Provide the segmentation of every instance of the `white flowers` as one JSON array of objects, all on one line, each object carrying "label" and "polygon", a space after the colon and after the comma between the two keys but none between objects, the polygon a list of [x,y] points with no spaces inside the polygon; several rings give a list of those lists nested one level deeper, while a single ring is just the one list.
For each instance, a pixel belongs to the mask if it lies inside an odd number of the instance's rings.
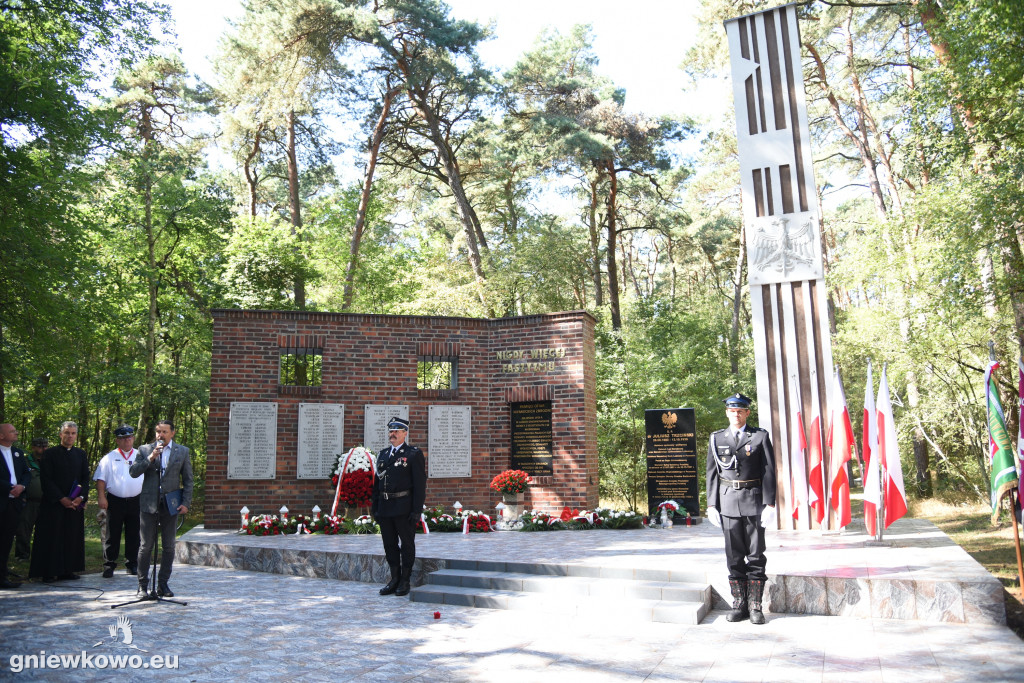
[{"label": "white flowers", "polygon": [[333,470],[333,474],[337,475],[341,473],[341,468],[345,465],[345,472],[350,473],[356,471],[372,471],[373,454],[362,446],[357,446],[338,456],[335,466]]},{"label": "white flowers", "polygon": [[367,515],[362,515],[354,520],[354,525],[360,526],[369,525],[373,523],[371,516]]}]

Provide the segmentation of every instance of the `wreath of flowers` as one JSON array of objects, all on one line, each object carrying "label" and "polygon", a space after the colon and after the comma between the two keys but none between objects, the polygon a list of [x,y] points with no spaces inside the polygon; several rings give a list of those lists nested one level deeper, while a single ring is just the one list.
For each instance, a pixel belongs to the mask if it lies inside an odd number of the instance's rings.
[{"label": "wreath of flowers", "polygon": [[505,494],[516,494],[523,493],[529,485],[533,483],[532,478],[525,471],[519,470],[507,470],[500,473],[493,478],[490,484],[490,488],[495,491]]},{"label": "wreath of flowers", "polygon": [[481,511],[465,510],[461,510],[455,516],[458,532],[466,529],[470,532],[489,532],[493,531],[493,522],[490,517]]},{"label": "wreath of flowers", "polygon": [[380,528],[370,515],[361,515],[351,522],[349,533],[360,535],[365,534],[380,534]]},{"label": "wreath of flowers", "polygon": [[643,527],[644,523],[644,517],[635,511],[620,511],[608,508],[603,508],[599,507],[594,510],[600,522],[600,527],[610,529],[638,529]]},{"label": "wreath of flowers", "polygon": [[282,527],[281,522],[277,515],[265,515],[259,515],[251,516],[245,528],[247,535],[263,536],[278,535],[282,534]]},{"label": "wreath of flowers", "polygon": [[[429,531],[432,532],[458,532],[462,530],[462,525],[460,520],[445,512],[445,508],[441,506],[428,507],[424,506],[423,514],[426,519]],[[417,533],[422,533],[421,525],[417,525]]]},{"label": "wreath of flowers", "polygon": [[[344,507],[368,507],[371,503],[371,499],[373,479],[373,454],[362,446],[358,446],[338,456],[331,479],[331,485],[338,493],[338,500]],[[338,487],[339,476],[341,480],[340,491]],[[345,469],[343,475],[341,470],[344,465]]]},{"label": "wreath of flowers", "polygon": [[521,531],[545,531],[562,530],[567,528],[565,524],[560,517],[553,516],[544,512],[533,510],[535,511],[525,511],[522,516],[522,524]]}]

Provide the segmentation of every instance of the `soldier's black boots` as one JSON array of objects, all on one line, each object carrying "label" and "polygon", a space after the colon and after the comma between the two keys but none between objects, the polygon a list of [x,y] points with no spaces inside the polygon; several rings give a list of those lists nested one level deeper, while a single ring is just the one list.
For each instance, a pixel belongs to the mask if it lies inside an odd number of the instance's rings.
[{"label": "soldier's black boots", "polygon": [[733,599],[732,609],[726,617],[728,622],[737,622],[748,618],[747,597],[747,582],[742,580],[729,579],[729,583]]},{"label": "soldier's black boots", "polygon": [[762,610],[762,601],[765,584],[765,580],[752,579],[748,581],[749,589],[749,610],[750,620],[752,624],[760,625],[766,623]]},{"label": "soldier's black boots", "polygon": [[381,596],[394,594],[400,583],[401,571],[400,565],[389,565],[391,578],[387,584],[378,591]]},{"label": "soldier's black boots", "polygon": [[404,596],[409,594],[411,588],[410,585],[410,581],[412,569],[411,567],[403,567],[401,574],[401,579],[398,584],[394,594],[397,596]]}]

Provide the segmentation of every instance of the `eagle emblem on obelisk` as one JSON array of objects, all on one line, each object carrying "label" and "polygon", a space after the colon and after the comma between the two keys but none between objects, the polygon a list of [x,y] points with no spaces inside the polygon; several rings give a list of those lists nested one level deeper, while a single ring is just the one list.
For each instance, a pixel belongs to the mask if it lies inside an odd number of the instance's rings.
[{"label": "eagle emblem on obelisk", "polygon": [[753,252],[750,259],[756,268],[763,271],[771,269],[786,277],[799,265],[808,266],[813,264],[816,257],[814,242],[817,234],[811,217],[804,218],[795,228],[791,226],[792,219],[785,216],[778,216],[769,222],[760,224],[753,238]]}]

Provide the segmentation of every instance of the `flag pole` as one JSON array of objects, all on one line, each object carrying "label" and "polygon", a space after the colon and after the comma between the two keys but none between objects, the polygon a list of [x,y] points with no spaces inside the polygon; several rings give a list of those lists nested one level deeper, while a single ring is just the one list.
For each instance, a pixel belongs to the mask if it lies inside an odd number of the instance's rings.
[{"label": "flag pole", "polygon": [[[877,541],[881,543],[883,541],[885,517],[888,469],[888,463],[879,459],[879,497],[880,503],[876,512]],[[887,378],[887,363],[883,363],[883,378]],[[878,408],[876,403],[876,422]],[[881,455],[881,447],[879,455]]]}]

